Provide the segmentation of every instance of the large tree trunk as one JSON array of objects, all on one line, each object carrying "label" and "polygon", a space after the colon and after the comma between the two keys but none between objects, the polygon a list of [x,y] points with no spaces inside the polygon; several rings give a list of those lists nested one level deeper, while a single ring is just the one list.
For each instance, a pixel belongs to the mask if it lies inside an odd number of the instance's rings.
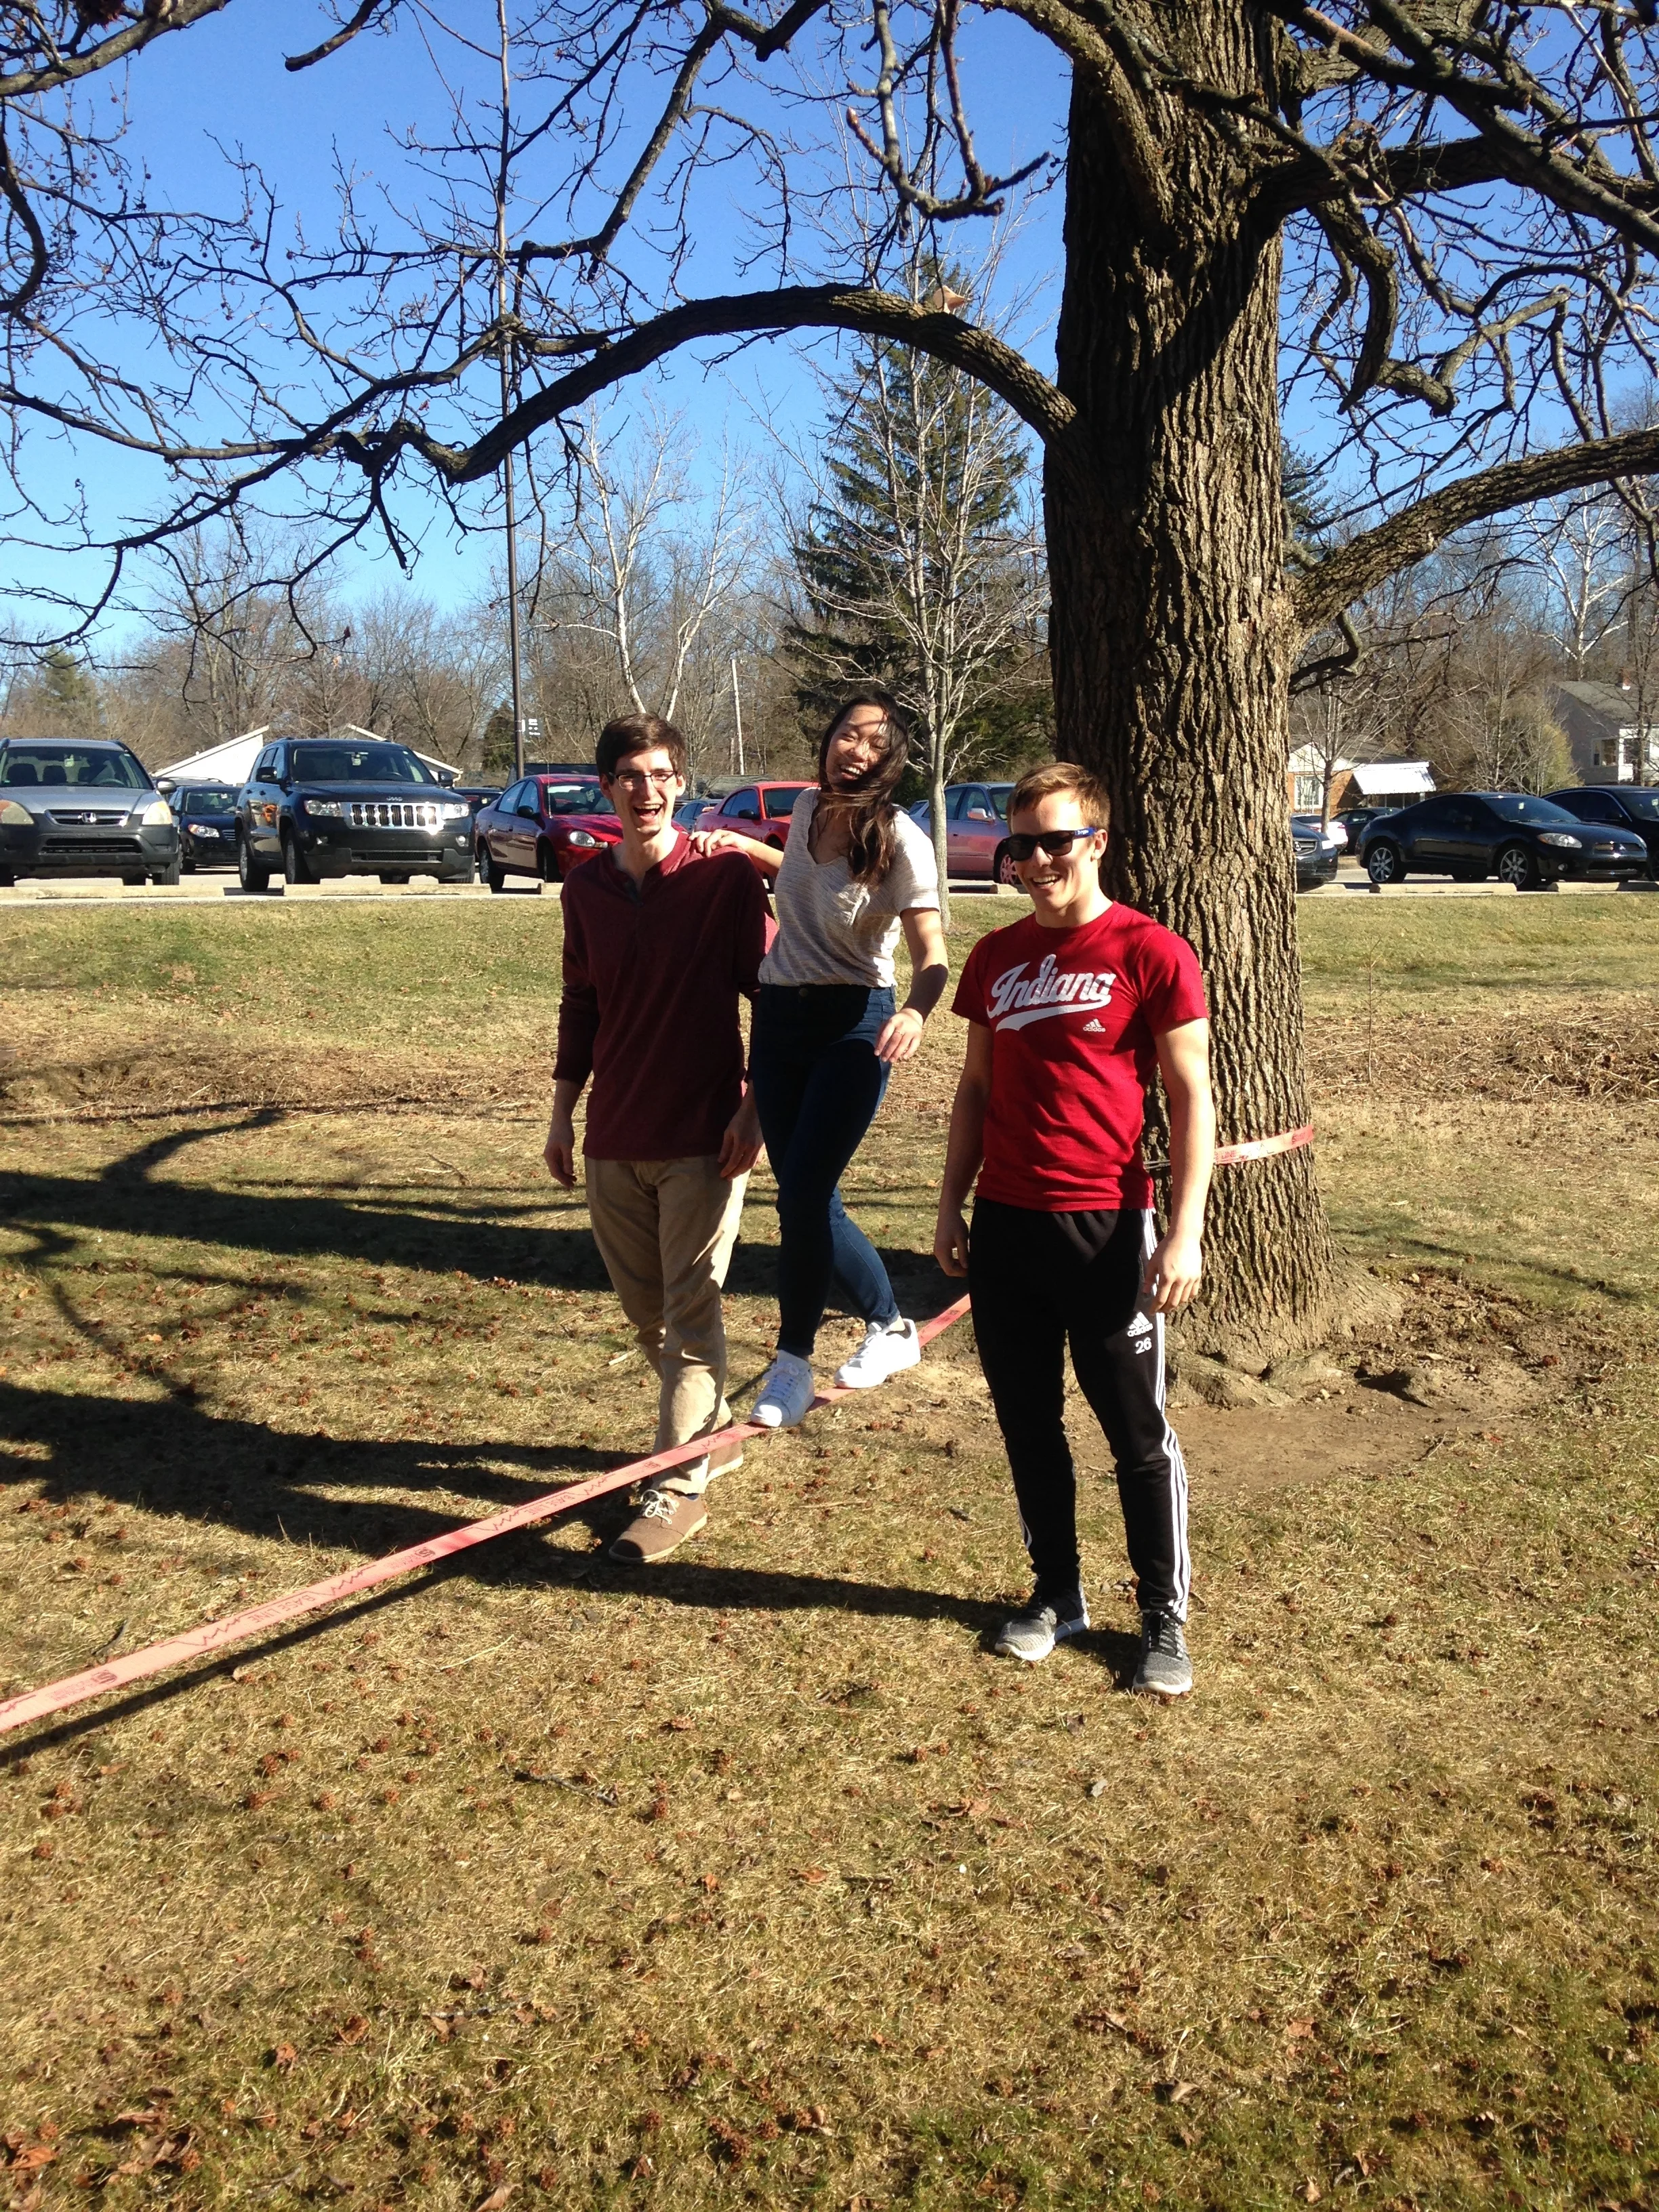
[{"label": "large tree trunk", "polygon": [[[1177,183],[1174,223],[1161,235],[1140,215],[1095,93],[1079,80],[1071,105],[1066,283],[1058,334],[1058,382],[1079,410],[1076,430],[1048,450],[1045,481],[1058,751],[1102,773],[1114,800],[1108,888],[1188,938],[1200,955],[1210,994],[1220,1139],[1224,1145],[1295,1129],[1308,1121],[1293,867],[1287,817],[1288,678],[1295,640],[1282,570],[1283,528],[1275,367],[1279,259],[1272,225],[1241,225],[1224,139],[1205,122],[1185,123],[1190,144],[1165,150]],[[1338,1273],[1310,1149],[1218,1170],[1206,1235],[1206,1290],[1187,1340],[1254,1365],[1322,1338],[1335,1320]],[[1190,0],[1167,19],[1206,76],[1247,86],[1259,81],[1244,10]]]}]

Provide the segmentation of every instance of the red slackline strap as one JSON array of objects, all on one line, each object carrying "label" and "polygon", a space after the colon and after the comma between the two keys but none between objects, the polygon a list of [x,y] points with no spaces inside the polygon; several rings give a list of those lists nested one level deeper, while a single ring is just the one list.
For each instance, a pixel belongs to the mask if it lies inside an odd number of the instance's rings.
[{"label": "red slackline strap", "polygon": [[1262,1158],[1292,1151],[1312,1142],[1315,1133],[1313,1125],[1304,1125],[1296,1129],[1265,1138],[1218,1148],[1215,1158],[1218,1165],[1231,1164]]},{"label": "red slackline strap", "polygon": [[[775,1431],[741,1421],[724,1430],[625,1464],[585,1481],[551,1491],[516,1507],[462,1525],[435,1537],[66,1678],[0,1702],[0,1733],[258,1636],[380,1584],[640,1481],[703,1455],[720,1443],[770,1436]],[[968,1314],[967,1297],[917,1327],[920,1339],[927,1344]],[[855,1393],[833,1385],[812,1401],[817,1407]]]}]

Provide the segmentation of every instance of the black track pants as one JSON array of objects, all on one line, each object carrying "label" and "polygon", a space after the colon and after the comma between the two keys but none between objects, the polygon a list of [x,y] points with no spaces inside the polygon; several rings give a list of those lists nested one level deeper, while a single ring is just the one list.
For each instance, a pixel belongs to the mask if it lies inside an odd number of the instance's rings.
[{"label": "black track pants", "polygon": [[1040,1589],[1059,1595],[1078,1586],[1080,1573],[1073,1464],[1063,1422],[1065,1346],[1068,1340],[1077,1379],[1113,1451],[1131,1565],[1139,1580],[1139,1605],[1186,1619],[1191,1575],[1186,1528],[1187,1477],[1178,1441],[1164,1414],[1164,1322],[1139,1297],[1141,1273],[1155,1237],[1152,1214],[1142,1211],[1043,1212],[980,1199],[974,1208],[969,1243],[969,1285],[979,1355],[1007,1449],[1024,1536]]}]

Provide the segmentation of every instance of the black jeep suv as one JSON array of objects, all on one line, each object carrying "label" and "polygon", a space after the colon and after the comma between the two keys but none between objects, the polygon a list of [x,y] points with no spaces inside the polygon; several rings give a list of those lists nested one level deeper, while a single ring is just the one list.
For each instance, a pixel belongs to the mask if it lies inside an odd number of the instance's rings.
[{"label": "black jeep suv", "polygon": [[405,883],[416,872],[452,883],[472,880],[471,809],[408,747],[375,740],[331,738],[278,741],[264,747],[238,798],[234,830],[238,871],[244,890],[262,892],[278,868],[289,884],[314,884],[323,878],[371,873],[385,883]]}]

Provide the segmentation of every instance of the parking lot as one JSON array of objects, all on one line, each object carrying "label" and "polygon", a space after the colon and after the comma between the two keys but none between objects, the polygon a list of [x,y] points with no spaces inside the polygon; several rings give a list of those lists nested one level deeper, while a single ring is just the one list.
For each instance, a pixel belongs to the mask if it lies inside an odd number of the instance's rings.
[{"label": "parking lot", "polygon": [[[440,885],[434,878],[417,878],[406,884],[384,884],[374,877],[353,876],[309,886],[274,884],[264,893],[243,892],[233,871],[198,871],[175,886],[126,886],[112,877],[30,878],[0,891],[0,910],[13,905],[70,904],[97,901],[116,903],[216,904],[228,900],[241,904],[293,901],[468,900],[489,902],[493,896],[485,884]],[[1542,895],[1610,896],[1622,887],[1605,884],[1565,882],[1548,887],[1547,894],[1524,892],[1495,879],[1473,884],[1418,878],[1382,890],[1370,884],[1356,859],[1343,858],[1335,883],[1304,896],[1325,898],[1346,893],[1396,901],[1431,898],[1528,897]],[[1021,895],[976,878],[951,882],[951,896],[1013,901]],[[514,878],[501,898],[538,897],[544,887],[531,878]],[[1623,891],[1659,891],[1659,883],[1644,880],[1626,884]],[[557,885],[545,886],[556,896]]]}]

